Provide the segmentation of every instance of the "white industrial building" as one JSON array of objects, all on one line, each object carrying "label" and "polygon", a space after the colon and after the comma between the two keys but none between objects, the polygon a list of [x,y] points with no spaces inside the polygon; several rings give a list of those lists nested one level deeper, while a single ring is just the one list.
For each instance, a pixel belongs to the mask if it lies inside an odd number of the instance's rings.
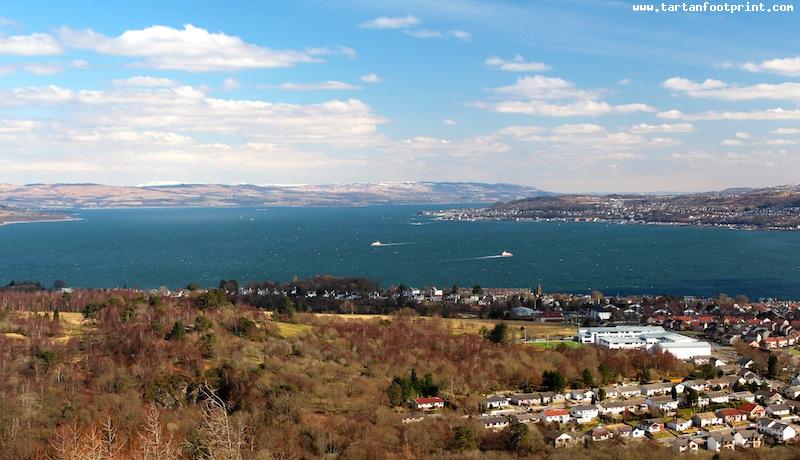
[{"label": "white industrial building", "polygon": [[615,327],[591,327],[578,329],[577,340],[583,343],[592,343],[609,349],[639,349],[654,352],[659,351],[672,353],[676,358],[687,360],[695,356],[707,356],[711,354],[711,345],[707,342],[702,342],[674,332],[667,331],[661,326],[617,326]]}]

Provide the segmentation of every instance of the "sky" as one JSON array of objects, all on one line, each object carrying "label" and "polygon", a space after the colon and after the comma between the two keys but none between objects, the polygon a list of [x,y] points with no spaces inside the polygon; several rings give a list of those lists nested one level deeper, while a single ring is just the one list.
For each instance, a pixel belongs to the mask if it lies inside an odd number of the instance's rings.
[{"label": "sky", "polygon": [[377,1],[141,1],[133,2],[8,1],[0,4],[0,184],[88,182],[116,185],[187,183],[311,184],[364,182],[459,181],[516,183],[561,192],[698,191],[799,183],[800,173],[800,12],[633,12],[632,2],[600,0],[479,1],[433,0]]}]

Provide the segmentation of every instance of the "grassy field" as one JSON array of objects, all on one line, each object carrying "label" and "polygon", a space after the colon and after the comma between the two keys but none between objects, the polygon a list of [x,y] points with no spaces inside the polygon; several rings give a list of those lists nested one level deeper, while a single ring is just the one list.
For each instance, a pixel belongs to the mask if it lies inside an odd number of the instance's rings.
[{"label": "grassy field", "polygon": [[570,341],[543,341],[541,342],[531,342],[525,343],[528,345],[541,348],[550,349],[554,349],[562,345],[572,348],[578,348],[584,345],[578,342]]},{"label": "grassy field", "polygon": [[[437,318],[420,316],[415,318],[421,320],[442,320],[446,326],[450,328],[453,334],[478,334],[483,328],[490,329],[500,322],[507,324],[514,335],[521,338],[526,334],[528,338],[569,337],[576,335],[577,327],[569,324],[557,324],[512,320],[467,319],[461,318]],[[318,317],[333,317],[344,320],[371,320],[392,319],[397,318],[391,315],[342,314],[314,314]]]},{"label": "grassy field", "polygon": [[278,327],[279,333],[282,337],[291,337],[299,335],[303,333],[312,329],[312,326],[303,324],[299,324],[280,322],[273,323]]}]

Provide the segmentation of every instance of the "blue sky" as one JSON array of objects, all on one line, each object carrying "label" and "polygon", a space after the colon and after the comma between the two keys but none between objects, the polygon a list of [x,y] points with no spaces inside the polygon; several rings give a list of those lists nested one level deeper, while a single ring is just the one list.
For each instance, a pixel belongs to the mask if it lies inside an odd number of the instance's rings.
[{"label": "blue sky", "polygon": [[796,32],[800,13],[635,13],[630,2],[595,0],[504,2],[412,0],[408,1],[154,2],[4,2],[0,11],[0,183],[81,182],[124,184],[191,182],[275,184],[435,180],[513,182],[559,191],[685,191],[797,183],[800,164],[800,38]]}]

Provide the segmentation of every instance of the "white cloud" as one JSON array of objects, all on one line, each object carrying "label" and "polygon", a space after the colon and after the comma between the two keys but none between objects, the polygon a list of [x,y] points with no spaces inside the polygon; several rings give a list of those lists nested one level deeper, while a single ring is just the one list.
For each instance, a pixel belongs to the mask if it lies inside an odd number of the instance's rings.
[{"label": "white cloud", "polygon": [[446,33],[452,37],[453,37],[462,41],[469,41],[472,39],[472,35],[468,32],[461,30],[450,30]]},{"label": "white cloud", "polygon": [[362,88],[359,86],[344,82],[331,80],[331,81],[308,83],[297,83],[289,82],[279,85],[281,89],[289,91],[304,91],[327,90],[357,90]]},{"label": "white cloud", "polygon": [[625,86],[629,85],[632,81],[632,79],[630,78],[623,78],[618,81],[617,84],[621,86]]},{"label": "white cloud", "polygon": [[537,75],[533,76],[527,76],[518,78],[514,84],[493,89],[493,92],[499,94],[540,100],[545,99],[590,98],[595,98],[598,94],[581,89],[576,87],[574,83],[560,78]]},{"label": "white cloud", "polygon": [[565,124],[555,127],[551,131],[556,134],[588,134],[601,132],[606,130],[604,127],[594,124]]},{"label": "white cloud", "polygon": [[742,141],[738,139],[726,139],[728,140],[723,140],[720,145],[727,146],[739,146],[744,145]]},{"label": "white cloud", "polygon": [[240,88],[240,84],[238,80],[234,78],[230,77],[223,80],[223,84],[222,86],[225,91],[234,91]]},{"label": "white cloud", "polygon": [[634,133],[646,134],[647,133],[687,133],[695,131],[693,125],[688,123],[679,123],[677,124],[662,124],[658,125],[640,124],[632,127],[630,131]]},{"label": "white cloud", "polygon": [[798,142],[794,140],[784,139],[776,139],[767,141],[768,146],[769,145],[775,145],[779,146],[788,145],[796,145]]},{"label": "white cloud", "polygon": [[30,35],[21,35],[6,37],[0,36],[0,55],[32,56],[51,55],[60,55],[63,51],[62,46],[51,35],[39,33],[35,33]]},{"label": "white cloud", "polygon": [[141,57],[146,59],[138,65],[153,68],[192,71],[223,71],[246,69],[289,67],[298,63],[313,62],[317,59],[306,52],[291,50],[276,50],[247,43],[240,38],[222,33],[211,33],[204,29],[186,24],[183,29],[178,29],[157,25],[141,29],[126,31],[117,37],[108,37],[89,29],[83,30],[75,30],[64,27],[59,30],[59,37],[65,45],[72,48],[90,50],[102,54],[122,56]]},{"label": "white cloud", "polygon": [[777,84],[758,84],[747,86],[734,85],[718,80],[708,79],[700,84],[684,78],[675,77],[664,81],[663,86],[668,89],[685,93],[691,97],[702,98],[710,98],[723,100],[738,101],[761,99],[788,100],[800,100],[800,83],[789,82]]},{"label": "white cloud", "polygon": [[352,48],[340,45],[332,47],[310,48],[306,49],[307,53],[312,56],[341,56],[345,57],[349,59],[353,59],[357,58],[358,54],[356,50]]},{"label": "white cloud", "polygon": [[370,73],[360,77],[360,80],[367,83],[378,83],[384,81],[383,78],[374,73]]},{"label": "white cloud", "polygon": [[674,120],[682,118],[683,116],[682,112],[674,109],[666,111],[660,112],[656,115],[656,116],[663,119]]},{"label": "white cloud", "polygon": [[361,28],[376,29],[402,29],[411,27],[419,24],[422,22],[416,17],[411,15],[407,15],[403,17],[387,17],[383,16],[369,21],[363,22],[360,26]]},{"label": "white cloud", "polygon": [[552,70],[549,65],[539,62],[528,62],[520,55],[516,55],[510,60],[508,60],[495,56],[489,58],[483,63],[486,65],[500,70],[512,72],[538,72]]},{"label": "white cloud", "polygon": [[749,62],[742,65],[742,69],[752,72],[769,72],[789,76],[800,76],[800,57],[792,57],[794,58],[773,59],[757,63]]},{"label": "white cloud", "polygon": [[511,98],[492,103],[479,101],[471,103],[473,107],[491,110],[502,113],[517,113],[553,117],[586,116],[597,116],[614,113],[655,112],[655,109],[646,104],[638,103],[616,105],[600,100],[602,90],[585,90],[578,87],[572,82],[560,78],[535,75],[518,78],[514,84],[506,86],[490,89],[493,94]]},{"label": "white cloud", "polygon": [[[680,118],[686,120],[706,120],[710,121],[719,120],[747,121],[792,120],[800,120],[800,109],[791,109],[775,108],[771,109],[733,112],[729,111],[722,112],[718,111],[712,111],[696,114],[683,114],[677,111],[668,115],[674,119]],[[670,112],[663,112],[657,115],[662,118],[668,118],[662,115]]]},{"label": "white cloud", "polygon": [[738,139],[749,139],[752,137],[749,133],[741,131],[735,133],[735,137]]},{"label": "white cloud", "polygon": [[565,104],[557,104],[543,103],[535,100],[526,102],[520,101],[508,101],[500,102],[492,106],[492,110],[502,113],[517,113],[541,116],[552,117],[589,116],[599,116],[614,113],[629,113],[632,111],[638,111],[653,112],[652,108],[643,104],[638,104],[614,106],[606,102],[590,100],[581,101]]},{"label": "white cloud", "polygon": [[778,128],[776,129],[771,131],[772,134],[783,135],[791,135],[800,134],[800,128]]},{"label": "white cloud", "polygon": [[424,29],[407,29],[403,32],[410,36],[417,38],[421,38],[425,39],[430,38],[440,38],[444,35],[441,32],[433,30],[422,28]]},{"label": "white cloud", "polygon": [[117,86],[130,87],[167,87],[176,86],[177,82],[168,78],[145,76],[135,76],[123,79],[114,79],[113,84]]},{"label": "white cloud", "polygon": [[442,121],[444,122],[442,123],[448,126],[454,126],[458,124],[458,122],[452,119],[446,118],[445,117]]}]

